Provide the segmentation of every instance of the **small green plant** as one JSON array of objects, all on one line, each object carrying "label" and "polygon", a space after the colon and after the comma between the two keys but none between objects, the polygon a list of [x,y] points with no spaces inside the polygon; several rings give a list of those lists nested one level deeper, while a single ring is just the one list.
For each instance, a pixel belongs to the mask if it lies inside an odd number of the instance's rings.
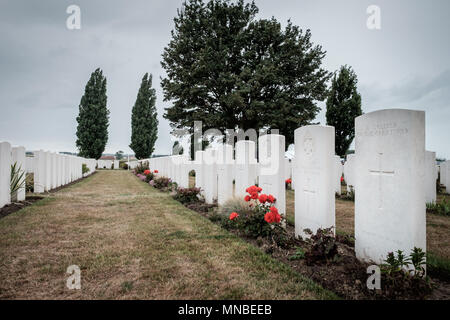
[{"label": "small green plant", "polygon": [[10,187],[10,192],[12,200],[17,198],[17,193],[21,188],[25,188],[26,180],[26,174],[24,170],[23,171],[20,165],[19,167],[16,161],[15,163],[11,165]]},{"label": "small green plant", "polygon": [[336,261],[338,257],[337,242],[333,232],[333,227],[329,227],[331,228],[317,229],[315,234],[309,229],[305,229],[304,232],[310,237],[307,240],[311,246],[305,255],[306,264],[309,265],[332,261]]},{"label": "small green plant", "polygon": [[427,212],[439,215],[446,216],[450,216],[450,203],[445,200],[447,199],[443,199],[442,202],[438,203],[426,203],[426,208]]},{"label": "small green plant", "polygon": [[87,165],[88,164],[83,163],[82,166],[82,173],[83,175],[89,172],[90,172],[90,170]]},{"label": "small green plant", "polygon": [[200,201],[200,193],[201,189],[197,188],[193,187],[195,188],[177,188],[174,196],[174,199],[184,204],[198,202]]},{"label": "small green plant", "polygon": [[293,255],[289,257],[289,260],[300,260],[305,258],[305,252],[303,248],[297,246],[296,251]]},{"label": "small green plant", "polygon": [[426,254],[421,248],[414,247],[409,256],[407,258],[404,254],[402,250],[397,250],[396,254],[393,252],[389,252],[386,259],[384,264],[381,265],[381,271],[386,274],[391,275],[398,273],[404,273],[404,270],[409,270],[409,274],[416,278],[422,278],[425,276]]},{"label": "small green plant", "polygon": [[166,177],[159,177],[150,181],[150,185],[158,189],[168,189],[170,182],[171,184],[171,179],[170,179]]},{"label": "small green plant", "polygon": [[148,162],[141,162],[143,163],[139,163],[134,170],[135,172],[135,174],[144,174],[144,171],[149,170],[149,166]]}]

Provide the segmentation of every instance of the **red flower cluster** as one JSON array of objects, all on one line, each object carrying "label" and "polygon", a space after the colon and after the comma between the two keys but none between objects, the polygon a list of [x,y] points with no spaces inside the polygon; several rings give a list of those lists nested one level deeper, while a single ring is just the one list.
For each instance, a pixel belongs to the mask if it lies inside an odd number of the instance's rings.
[{"label": "red flower cluster", "polygon": [[344,177],[342,175],[340,179],[341,183],[344,181]]},{"label": "red flower cluster", "polygon": [[146,175],[148,175],[152,172],[151,171],[147,169],[147,170],[144,171],[145,176]]},{"label": "red flower cluster", "polygon": [[159,171],[158,170],[154,170],[154,173],[158,173]]},{"label": "red flower cluster", "polygon": [[254,185],[246,189],[246,192],[250,194],[248,195],[246,195],[244,199],[244,200],[248,202],[249,201],[252,199],[256,200],[257,198],[258,200],[258,193],[262,191],[262,188],[258,187]]},{"label": "red flower cluster", "polygon": [[[269,195],[265,194],[259,194],[263,189],[254,185],[246,189],[247,194],[244,199],[247,203],[251,200],[257,200],[260,202],[253,202],[248,205],[252,208],[255,204],[255,209],[260,210],[266,210],[268,209],[271,210],[264,215],[264,220],[268,223],[280,223],[281,217],[276,207],[272,204],[276,202],[276,198],[270,194]],[[229,219],[233,220],[239,216],[239,214],[233,211],[230,215]]]},{"label": "red flower cluster", "polygon": [[261,194],[258,199],[261,204],[263,204],[267,202],[268,203],[272,203],[276,202],[276,198],[269,194],[270,195],[265,194]]},{"label": "red flower cluster", "polygon": [[276,207],[272,206],[270,209],[270,211],[265,214],[264,218],[266,222],[271,223],[279,223],[281,219],[281,217]]},{"label": "red flower cluster", "polygon": [[232,220],[233,220],[239,216],[239,214],[235,212],[232,212],[230,215],[229,219]]},{"label": "red flower cluster", "polygon": [[291,184],[292,182],[291,178],[289,178],[285,180],[286,185],[287,184]]}]

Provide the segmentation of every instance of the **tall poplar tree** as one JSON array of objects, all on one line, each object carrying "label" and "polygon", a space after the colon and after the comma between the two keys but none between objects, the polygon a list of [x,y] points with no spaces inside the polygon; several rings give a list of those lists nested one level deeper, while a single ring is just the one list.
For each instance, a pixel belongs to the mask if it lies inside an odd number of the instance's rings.
[{"label": "tall poplar tree", "polygon": [[337,155],[344,157],[350,146],[355,136],[355,130],[354,119],[362,114],[361,103],[361,97],[357,90],[357,77],[351,67],[347,66],[341,66],[338,76],[335,73],[332,79],[331,88],[326,103],[326,117],[327,125],[335,126],[335,151]]},{"label": "tall poplar tree", "polygon": [[76,135],[77,136],[76,145],[79,150],[79,155],[83,157],[90,158],[99,159],[104,151],[108,138],[109,115],[109,111],[107,107],[106,83],[106,78],[104,77],[101,69],[97,68],[92,74],[86,85],[84,94],[79,105],[79,114],[77,118],[78,125]]},{"label": "tall poplar tree", "polygon": [[156,106],[155,107],[156,97],[155,89],[152,88],[152,75],[147,73],[143,77],[137,96],[137,98],[132,110],[132,120],[131,118],[132,129],[131,142],[130,147],[134,152],[137,159],[143,159],[148,158],[152,155],[157,137],[157,128],[158,124]]}]

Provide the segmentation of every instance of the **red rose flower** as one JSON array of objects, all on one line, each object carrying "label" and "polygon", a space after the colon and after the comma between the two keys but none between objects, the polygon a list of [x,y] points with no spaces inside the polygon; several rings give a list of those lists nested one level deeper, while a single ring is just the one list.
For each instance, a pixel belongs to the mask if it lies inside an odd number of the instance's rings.
[{"label": "red rose flower", "polygon": [[275,222],[273,220],[273,214],[271,212],[267,212],[264,217],[264,218],[267,223],[271,223]]},{"label": "red rose flower", "polygon": [[149,171],[148,169],[144,171],[145,176],[146,175],[149,175],[150,173],[150,169]]},{"label": "red rose flower", "polygon": [[254,185],[249,187],[246,190],[246,192],[250,194],[257,193],[261,192],[262,190],[263,189]]},{"label": "red rose flower", "polygon": [[246,195],[244,198],[244,200],[247,202],[251,200],[249,199],[251,199],[249,195]]},{"label": "red rose flower", "polygon": [[344,181],[344,177],[342,176],[341,175],[340,181],[343,182]]},{"label": "red rose flower", "polygon": [[154,173],[158,173],[159,171],[158,170],[154,170]]},{"label": "red rose flower", "polygon": [[264,203],[266,202],[268,197],[267,196],[266,194],[261,194],[259,197],[259,201],[260,203]]},{"label": "red rose flower", "polygon": [[264,217],[265,221],[269,223],[278,223],[281,221],[281,217],[276,207],[271,207],[269,212],[266,213]]},{"label": "red rose flower", "polygon": [[253,192],[251,195],[251,199],[258,199],[258,193],[257,192]]},{"label": "red rose flower", "polygon": [[239,214],[235,212],[232,212],[229,217],[230,220],[233,220],[239,216]]},{"label": "red rose flower", "polygon": [[286,185],[287,184],[291,184],[292,182],[293,181],[289,178],[285,180]]},{"label": "red rose flower", "polygon": [[267,202],[272,203],[273,203],[277,200],[276,199],[273,195],[268,195],[268,197]]}]

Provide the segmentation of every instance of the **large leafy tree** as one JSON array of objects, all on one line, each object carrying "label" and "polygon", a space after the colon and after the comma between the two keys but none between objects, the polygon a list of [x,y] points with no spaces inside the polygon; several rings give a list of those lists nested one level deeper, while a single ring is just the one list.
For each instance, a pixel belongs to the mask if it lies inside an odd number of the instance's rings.
[{"label": "large leafy tree", "polygon": [[350,66],[342,66],[339,71],[338,75],[335,73],[332,79],[331,88],[326,103],[326,116],[327,124],[335,127],[335,150],[336,154],[342,157],[346,154],[355,136],[355,132],[354,119],[362,114],[361,103],[361,97],[357,90],[357,76]]},{"label": "large leafy tree", "polygon": [[326,83],[329,78],[329,73],[321,67],[325,53],[320,46],[312,45],[310,30],[303,31],[289,21],[284,30],[276,19],[254,19],[258,9],[253,2],[246,4],[241,0],[234,3],[227,0],[212,0],[206,3],[201,0],[192,0],[185,3],[174,19],[175,27],[172,33],[172,39],[164,50],[162,65],[167,75],[161,82],[165,101],[172,101],[173,105],[167,108],[164,117],[170,121],[173,129],[191,129],[195,120],[202,120],[204,130],[216,128],[222,131],[226,129],[279,129],[281,134],[285,134],[287,144],[292,143],[294,130],[300,126],[310,123],[320,110],[316,103],[326,98]]},{"label": "large leafy tree", "polygon": [[152,88],[152,75],[146,73],[143,78],[137,96],[137,98],[132,110],[132,117],[131,121],[132,127],[132,131],[130,148],[134,151],[137,159],[149,158],[154,151],[154,147],[157,137],[157,130],[158,124],[156,106],[155,107],[156,97],[155,89]]},{"label": "large leafy tree", "polygon": [[97,68],[92,74],[85,88],[85,92],[81,99],[79,107],[79,114],[77,118],[78,125],[76,134],[77,136],[76,145],[79,150],[79,155],[83,157],[90,158],[99,159],[102,155],[108,140],[109,112],[107,106],[106,83],[106,78],[104,77],[101,69]]}]

